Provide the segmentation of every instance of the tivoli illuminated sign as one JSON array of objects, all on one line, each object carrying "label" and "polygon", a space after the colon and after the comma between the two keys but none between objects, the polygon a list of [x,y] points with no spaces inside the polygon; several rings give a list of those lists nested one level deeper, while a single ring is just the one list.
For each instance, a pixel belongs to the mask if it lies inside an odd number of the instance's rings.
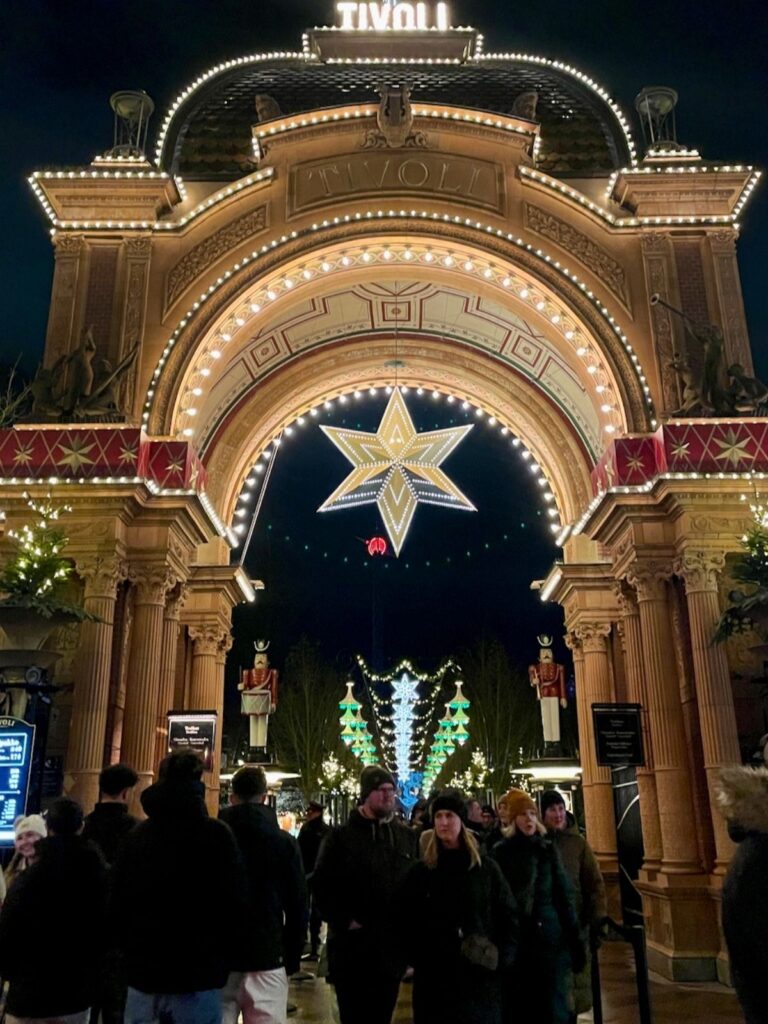
[{"label": "tivoli illuminated sign", "polygon": [[420,31],[434,28],[446,32],[449,28],[448,4],[441,2],[432,5],[422,2],[401,2],[393,4],[385,2],[351,2],[351,0],[343,0],[336,4],[336,9],[341,18],[340,30],[397,31]]}]

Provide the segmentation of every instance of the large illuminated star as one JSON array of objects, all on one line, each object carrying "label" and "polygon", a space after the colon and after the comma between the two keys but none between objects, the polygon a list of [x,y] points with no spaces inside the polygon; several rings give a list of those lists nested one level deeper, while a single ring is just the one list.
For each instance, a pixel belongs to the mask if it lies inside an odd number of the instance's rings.
[{"label": "large illuminated star", "polygon": [[354,468],[343,482],[319,508],[320,512],[373,503],[377,505],[396,555],[400,553],[418,503],[424,503],[475,511],[475,507],[439,467],[471,429],[471,425],[421,433],[416,432],[401,392],[394,389],[376,434],[327,426],[320,427],[352,464]]}]

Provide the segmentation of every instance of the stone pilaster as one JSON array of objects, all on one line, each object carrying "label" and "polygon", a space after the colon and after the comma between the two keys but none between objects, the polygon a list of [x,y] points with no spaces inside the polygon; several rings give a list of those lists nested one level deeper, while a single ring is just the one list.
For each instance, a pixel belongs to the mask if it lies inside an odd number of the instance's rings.
[{"label": "stone pilaster", "polygon": [[121,758],[139,774],[139,783],[135,790],[134,810],[140,811],[139,794],[152,782],[156,744],[156,713],[160,683],[160,672],[163,632],[163,623],[167,593],[177,582],[169,566],[163,563],[134,564],[129,571],[129,578],[135,589],[134,614],[123,725]]},{"label": "stone pilaster", "polygon": [[672,644],[671,617],[667,588],[672,571],[668,562],[635,562],[627,575],[627,581],[637,592],[649,719],[652,739],[662,851],[662,870],[668,874],[694,874],[700,871],[695,829],[681,827],[680,815],[682,807],[690,814],[693,799],[689,777],[685,732]]},{"label": "stone pilaster", "polygon": [[715,284],[726,349],[726,365],[740,363],[748,375],[753,374],[753,361],[749,340],[736,251],[736,243],[737,233],[733,228],[707,234],[707,239],[711,252]]},{"label": "stone pilaster", "polygon": [[583,792],[589,840],[602,869],[610,873],[617,871],[617,847],[613,792],[610,768],[597,766],[595,738],[591,707],[596,703],[609,703],[613,701],[607,639],[611,630],[610,622],[586,621],[579,624],[574,631],[581,647],[583,662],[581,685],[582,694],[577,706],[581,752]]},{"label": "stone pilaster", "polygon": [[230,632],[219,623],[191,625],[188,630],[192,645],[192,665],[188,710],[215,710],[218,714],[215,749],[213,753],[213,770],[205,773],[206,797],[209,813],[214,814],[218,812],[221,739],[223,726],[224,678],[224,661],[231,638]]},{"label": "stone pilaster", "polygon": [[661,867],[662,850],[655,776],[653,770],[653,742],[649,722],[639,610],[635,594],[631,589],[620,585],[617,589],[622,615],[622,637],[628,697],[630,702],[640,704],[642,708],[645,765],[636,769],[636,773],[644,851],[644,870],[655,871]]},{"label": "stone pilaster", "polygon": [[725,560],[723,554],[701,551],[686,551],[675,565],[676,572],[684,581],[686,596],[703,753],[716,851],[715,874],[724,874],[734,848],[728,834],[726,824],[716,805],[715,789],[720,767],[741,763],[741,758],[729,668],[724,646],[712,643],[712,638],[720,613],[718,594],[718,578],[724,567]]},{"label": "stone pilaster", "polygon": [[167,720],[167,712],[172,709],[174,693],[180,617],[181,608],[186,596],[186,588],[180,584],[169,594],[164,610],[162,634],[162,648],[157,712],[156,741],[154,764],[155,771],[166,754],[168,729]]},{"label": "stone pilaster", "polygon": [[45,362],[46,367],[50,368],[64,355],[69,351],[76,328],[75,322],[78,293],[81,283],[81,270],[85,249],[83,236],[63,232],[57,234],[54,239],[55,263],[50,310],[46,335]]},{"label": "stone pilaster", "polygon": [[95,619],[82,622],[74,672],[75,686],[65,769],[65,791],[88,811],[98,801],[98,777],[103,765],[106,726],[108,711],[115,608],[118,582],[125,576],[125,565],[116,557],[95,557],[77,562],[77,571],[84,584],[84,607]]}]

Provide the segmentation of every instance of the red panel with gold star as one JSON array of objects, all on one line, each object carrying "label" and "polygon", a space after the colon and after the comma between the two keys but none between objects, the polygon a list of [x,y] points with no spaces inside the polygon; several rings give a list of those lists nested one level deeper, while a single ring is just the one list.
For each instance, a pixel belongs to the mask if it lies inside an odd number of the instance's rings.
[{"label": "red panel with gold star", "polygon": [[754,470],[765,471],[768,466],[768,420],[759,419],[744,420],[710,421],[683,421],[666,424],[663,429],[666,460],[669,471],[676,472],[738,473]]},{"label": "red panel with gold star", "polygon": [[206,482],[206,472],[197,454],[187,441],[150,440],[137,428],[125,427],[83,428],[51,426],[42,427],[17,427],[0,431],[0,478],[27,480],[132,480],[136,478],[150,480],[165,489],[203,490]]},{"label": "red panel with gold star", "polygon": [[147,445],[148,455],[147,476],[164,489],[204,490],[207,474],[199,458],[189,443],[182,441],[165,441],[150,440]]},{"label": "red panel with gold star", "polygon": [[79,428],[50,426],[26,428],[20,427],[0,431],[0,472],[4,478],[38,478],[89,479],[109,477],[134,477],[140,474],[141,431],[136,428]]}]

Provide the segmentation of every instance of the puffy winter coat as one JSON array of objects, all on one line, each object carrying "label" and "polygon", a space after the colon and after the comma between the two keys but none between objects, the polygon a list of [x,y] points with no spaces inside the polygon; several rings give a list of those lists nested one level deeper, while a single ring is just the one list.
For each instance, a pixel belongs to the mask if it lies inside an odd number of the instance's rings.
[{"label": "puffy winter coat", "polygon": [[730,957],[733,981],[747,1024],[766,1024],[766,979],[768,975],[768,770],[734,767],[721,770],[720,776],[718,802],[727,819],[731,837],[739,845],[730,864],[723,886],[722,916],[723,930]]},{"label": "puffy winter coat", "polygon": [[[413,865],[406,876],[401,896],[402,906],[401,942],[414,971],[413,1007],[415,1024],[501,1024],[503,975],[513,961],[517,939],[517,917],[513,898],[497,864],[484,858],[472,868],[466,850],[441,850],[435,867],[431,868],[421,861]],[[499,951],[499,965],[496,972],[471,964],[461,953],[462,936],[482,936],[492,941]]]},{"label": "puffy winter coat", "polygon": [[127,836],[112,872],[111,918],[117,947],[123,955],[127,984],[141,992],[178,994],[222,988],[237,954],[238,929],[246,911],[247,881],[232,831],[223,822],[208,818],[200,783],[176,784],[161,781],[145,790],[140,800],[149,820],[139,823]]},{"label": "puffy winter coat", "polygon": [[[319,912],[329,926],[328,952],[330,981],[363,959],[379,974],[399,978],[405,965],[405,957],[397,939],[397,915],[395,899],[408,869],[417,856],[417,837],[414,831],[397,821],[380,822],[366,818],[354,809],[346,825],[333,829],[323,840],[310,884]],[[361,928],[350,930],[351,922],[356,922]]]},{"label": "puffy winter coat", "polygon": [[107,867],[97,848],[79,836],[51,836],[37,843],[37,860],[13,881],[0,913],[0,974],[10,982],[6,1011],[17,1018],[53,1018],[81,1012],[92,1006],[98,992],[104,947],[107,893]]}]

